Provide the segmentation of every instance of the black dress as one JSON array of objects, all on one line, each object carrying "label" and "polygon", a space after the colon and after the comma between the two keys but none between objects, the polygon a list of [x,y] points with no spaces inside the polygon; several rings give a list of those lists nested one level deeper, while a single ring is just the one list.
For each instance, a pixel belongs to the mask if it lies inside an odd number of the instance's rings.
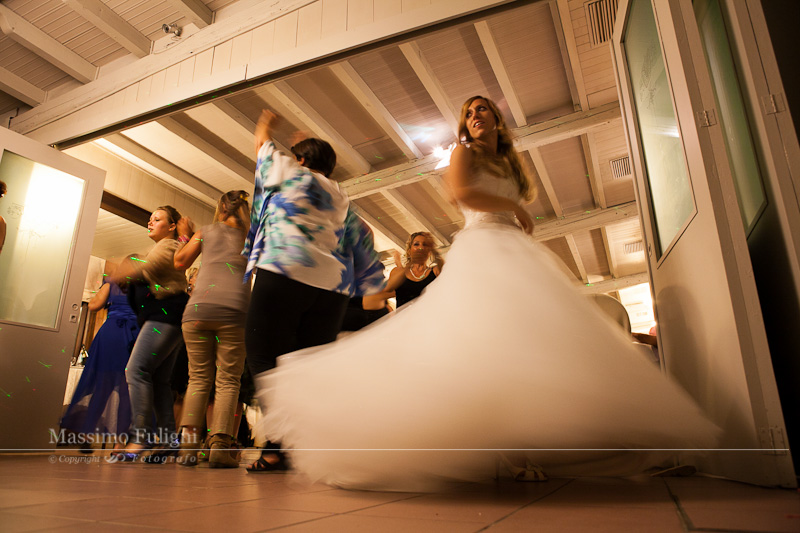
[{"label": "black dress", "polygon": [[402,284],[395,291],[398,308],[420,296],[426,287],[436,280],[436,274],[431,270],[429,274],[420,281],[416,281],[406,278]]}]

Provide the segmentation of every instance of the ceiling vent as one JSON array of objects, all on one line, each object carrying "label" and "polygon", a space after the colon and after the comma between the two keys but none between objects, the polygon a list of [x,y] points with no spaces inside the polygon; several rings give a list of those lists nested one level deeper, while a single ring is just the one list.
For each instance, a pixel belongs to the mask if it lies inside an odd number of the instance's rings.
[{"label": "ceiling vent", "polygon": [[598,46],[606,42],[611,39],[617,10],[618,0],[592,0],[585,3],[584,5],[592,48]]},{"label": "ceiling vent", "polygon": [[630,160],[628,156],[623,157],[610,160],[610,165],[613,179],[616,180],[620,179],[629,178],[632,176],[631,171]]},{"label": "ceiling vent", "polygon": [[632,254],[636,253],[643,252],[644,248],[643,247],[643,241],[639,240],[634,242],[626,243],[623,246],[623,250],[625,254]]}]

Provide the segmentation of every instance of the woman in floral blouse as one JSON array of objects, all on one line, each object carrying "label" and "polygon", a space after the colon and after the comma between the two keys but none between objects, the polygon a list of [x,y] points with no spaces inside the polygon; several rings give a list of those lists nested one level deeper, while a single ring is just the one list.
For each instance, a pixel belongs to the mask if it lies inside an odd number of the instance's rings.
[{"label": "woman in floral blouse", "polygon": [[[292,147],[293,158],[275,150],[271,135],[278,116],[264,109],[255,131],[255,147],[258,154],[250,229],[243,253],[248,259],[246,280],[254,270],[256,274],[246,325],[247,361],[254,377],[275,367],[277,356],[297,350],[334,341],[340,329],[349,298],[379,292],[384,284],[383,266],[375,249],[371,232],[351,210],[348,197],[330,177],[336,162],[335,152],[327,142],[314,138],[303,140]],[[247,469],[252,473],[287,469],[278,443],[268,443],[260,458]]]}]

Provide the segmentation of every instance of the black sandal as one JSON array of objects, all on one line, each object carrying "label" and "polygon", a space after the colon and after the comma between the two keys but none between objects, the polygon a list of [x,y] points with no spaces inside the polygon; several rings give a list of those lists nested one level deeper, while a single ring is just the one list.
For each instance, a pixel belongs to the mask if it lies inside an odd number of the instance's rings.
[{"label": "black sandal", "polygon": [[[289,468],[285,454],[271,450],[267,451],[265,452],[253,463],[245,467],[245,470],[249,473],[261,473],[280,472],[289,470]],[[278,459],[277,463],[270,463],[264,459],[264,456],[269,454],[276,455]]]}]

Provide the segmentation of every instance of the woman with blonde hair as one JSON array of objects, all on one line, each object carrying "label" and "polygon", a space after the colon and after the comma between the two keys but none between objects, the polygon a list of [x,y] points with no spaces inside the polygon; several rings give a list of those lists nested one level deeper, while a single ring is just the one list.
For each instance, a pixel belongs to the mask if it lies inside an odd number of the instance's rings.
[{"label": "woman with blonde hair", "polygon": [[[449,482],[492,479],[503,450],[519,450],[514,462],[539,464],[555,475],[631,475],[673,458],[665,449],[713,448],[718,432],[684,391],[668,380],[635,350],[630,340],[579,292],[547,251],[529,237],[534,225],[524,203],[534,193],[500,113],[491,101],[481,96],[469,98],[462,108],[459,129],[462,144],[453,151],[446,182],[465,217],[465,229],[459,233],[449,251],[447,268],[407,310],[334,344],[285,356],[267,382],[270,407],[264,425],[294,451],[291,458],[295,468],[309,479],[347,488],[416,491],[437,489]],[[546,480],[540,471],[511,466],[516,479]]]},{"label": "woman with blonde hair", "polygon": [[[229,453],[235,424],[234,415],[238,402],[239,386],[245,363],[245,318],[250,296],[249,285],[241,283],[247,261],[241,254],[249,224],[250,211],[246,191],[238,190],[225,193],[219,200],[212,224],[205,226],[192,235],[187,243],[175,253],[174,262],[175,269],[185,270],[203,253],[203,264],[198,274],[195,288],[183,314],[183,336],[186,344],[189,362],[189,381],[185,398],[181,423],[182,433],[179,463],[185,466],[194,466],[197,462],[197,452],[203,440],[199,431],[204,425],[212,385],[216,383],[213,417],[209,426],[209,467],[236,468],[239,462]],[[188,220],[179,224],[181,232],[188,235],[192,233]]]},{"label": "woman with blonde hair", "polygon": [[437,250],[430,232],[413,232],[407,239],[404,256],[401,260],[398,253],[395,257],[396,266],[390,274],[384,293],[389,294],[394,291],[396,296],[398,309],[420,296],[427,286],[434,282],[440,274],[444,262]]}]

